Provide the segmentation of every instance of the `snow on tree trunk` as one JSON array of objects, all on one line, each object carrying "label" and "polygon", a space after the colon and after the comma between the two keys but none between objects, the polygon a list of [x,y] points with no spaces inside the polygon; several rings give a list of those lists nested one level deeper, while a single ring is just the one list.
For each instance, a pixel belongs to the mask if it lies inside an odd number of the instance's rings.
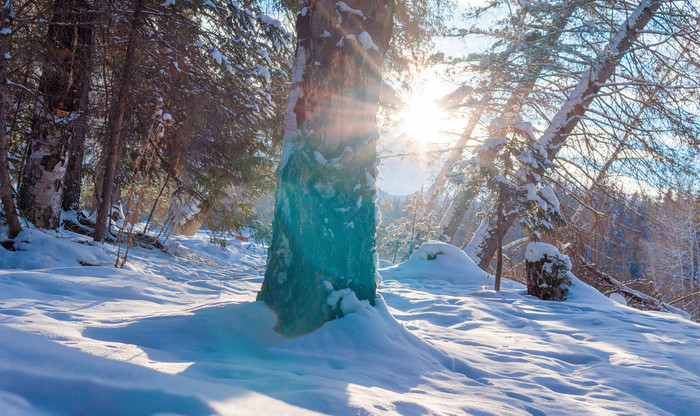
[{"label": "snow on tree trunk", "polygon": [[[605,85],[626,52],[631,48],[641,32],[657,11],[662,4],[662,0],[645,0],[637,7],[621,25],[615,35],[596,61],[582,75],[578,84],[553,118],[550,124],[539,139],[539,144],[543,146],[547,153],[548,160],[553,161],[559,150],[580,121],[593,100]],[[484,268],[488,266],[496,250],[496,242],[498,238],[495,232],[495,216],[489,216],[488,234],[479,236],[469,243],[468,251],[477,257],[479,266]],[[516,219],[516,215],[510,214],[504,220],[501,232],[505,234]],[[531,183],[536,175],[541,175],[543,172],[521,172],[527,183]],[[506,209],[507,212],[515,212],[511,209]]]},{"label": "snow on tree trunk", "polygon": [[[6,221],[8,225],[8,237],[13,238],[18,234],[21,229],[16,210],[12,190],[11,180],[9,170],[7,133],[5,125],[7,114],[7,82],[6,84],[7,70],[6,59],[4,58],[8,48],[8,36],[10,35],[3,30],[0,34],[0,121],[3,121],[0,125],[0,201],[2,205]],[[10,15],[10,3],[7,1],[0,11],[0,29],[3,29],[8,19]]]},{"label": "snow on tree trunk", "polygon": [[84,73],[90,70],[88,64],[92,40],[92,27],[84,23],[89,21],[89,4],[86,0],[54,1],[52,21],[49,27],[46,39],[46,54],[39,89],[40,96],[37,101],[28,148],[28,155],[20,191],[20,208],[25,217],[38,227],[53,229],[58,227],[61,213],[64,180],[68,155],[68,146],[79,119],[83,94],[88,85],[88,76]]},{"label": "snow on tree trunk", "polygon": [[168,209],[168,216],[163,234],[166,239],[172,236],[177,236],[181,235],[192,236],[199,230],[206,216],[206,212],[202,210],[202,202],[196,197],[186,192],[184,188],[179,188],[171,197]]},{"label": "snow on tree trunk", "polygon": [[378,135],[376,120],[384,55],[388,47],[393,27],[392,3],[388,1],[355,0],[351,1],[320,0],[306,4],[297,17],[297,43],[295,69],[285,128],[285,140],[279,173],[272,243],[268,252],[268,263],[264,282],[258,297],[278,313],[278,332],[289,337],[299,336],[317,329],[325,322],[350,312],[358,300],[374,304],[376,292],[376,271],[375,228],[379,218],[375,208],[377,167],[376,142]]}]

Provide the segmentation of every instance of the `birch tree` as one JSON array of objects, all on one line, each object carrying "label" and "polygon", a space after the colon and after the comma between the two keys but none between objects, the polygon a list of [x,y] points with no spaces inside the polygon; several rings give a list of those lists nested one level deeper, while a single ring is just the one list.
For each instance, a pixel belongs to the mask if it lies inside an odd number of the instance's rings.
[{"label": "birch tree", "polygon": [[77,140],[75,131],[87,103],[85,95],[89,86],[89,64],[92,41],[92,27],[90,23],[90,9],[88,0],[56,0],[53,4],[53,14],[46,38],[46,52],[36,108],[27,154],[27,160],[19,193],[20,197],[19,204],[23,215],[38,227],[53,229],[59,226],[65,174],[69,156],[68,147],[73,137]]},{"label": "birch tree", "polygon": [[377,283],[375,241],[375,228],[379,219],[375,210],[377,169],[376,150],[377,131],[376,116],[381,85],[384,56],[389,46],[393,25],[393,2],[387,1],[354,0],[350,1],[321,0],[306,3],[297,17],[297,44],[291,94],[286,117],[282,160],[279,169],[272,243],[269,248],[267,269],[258,300],[264,300],[278,315],[277,331],[288,337],[300,336],[314,330],[327,321],[351,312],[361,300],[374,305]]}]

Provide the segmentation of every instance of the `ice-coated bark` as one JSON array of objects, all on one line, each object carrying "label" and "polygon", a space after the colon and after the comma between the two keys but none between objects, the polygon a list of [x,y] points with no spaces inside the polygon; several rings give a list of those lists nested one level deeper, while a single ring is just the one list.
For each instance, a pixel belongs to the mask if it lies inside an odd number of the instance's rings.
[{"label": "ice-coated bark", "polygon": [[[539,144],[543,146],[547,153],[548,160],[553,161],[562,146],[583,117],[590,104],[613,73],[623,56],[633,45],[640,33],[658,10],[664,0],[643,0],[621,25],[613,38],[597,60],[582,75],[579,82],[555,116],[548,127],[539,139]],[[479,267],[487,268],[496,250],[497,235],[493,231],[481,240],[476,242],[471,249],[478,258]],[[533,181],[536,175],[541,175],[542,172],[523,171],[518,176],[524,178],[524,184]],[[516,219],[516,215],[512,214],[505,217],[503,222],[502,233],[506,232]],[[496,230],[495,226],[489,226],[488,230]],[[491,217],[492,223],[496,219]],[[512,208],[506,211],[513,212]]]},{"label": "ice-coated bark", "polygon": [[292,338],[311,332],[327,321],[343,315],[343,306],[355,298],[373,304],[376,296],[376,268],[375,229],[377,220],[375,182],[377,175],[376,141],[378,137],[376,115],[381,87],[383,60],[393,29],[393,3],[385,0],[350,0],[345,2],[319,0],[306,4],[297,17],[297,49],[290,102],[288,107],[282,160],[279,171],[273,234],[265,277],[258,299],[266,302],[278,315],[277,331]]},{"label": "ice-coated bark", "polygon": [[19,194],[20,209],[26,218],[38,227],[51,229],[58,228],[62,204],[64,178],[69,155],[68,146],[83,115],[81,113],[86,102],[83,98],[89,85],[89,63],[92,45],[92,27],[90,23],[90,6],[88,0],[55,0],[53,6],[53,14],[46,38],[46,54],[43,65],[43,69],[28,148],[28,157]]}]

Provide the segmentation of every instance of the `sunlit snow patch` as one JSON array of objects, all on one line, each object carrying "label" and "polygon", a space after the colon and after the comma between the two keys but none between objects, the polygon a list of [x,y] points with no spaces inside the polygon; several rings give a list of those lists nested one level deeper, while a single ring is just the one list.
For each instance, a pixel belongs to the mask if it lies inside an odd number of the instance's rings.
[{"label": "sunlit snow patch", "polygon": [[459,248],[450,244],[436,241],[429,241],[420,246],[418,250],[412,254],[409,260],[392,267],[382,269],[381,273],[386,279],[407,278],[419,279],[426,278],[449,281],[454,284],[463,284],[486,283],[487,279],[487,273],[481,269]]}]

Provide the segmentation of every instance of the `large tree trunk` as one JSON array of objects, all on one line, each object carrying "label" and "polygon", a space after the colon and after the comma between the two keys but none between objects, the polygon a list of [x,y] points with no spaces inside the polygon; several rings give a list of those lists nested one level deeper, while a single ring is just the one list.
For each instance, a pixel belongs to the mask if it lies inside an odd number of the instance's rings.
[{"label": "large tree trunk", "polygon": [[122,125],[128,98],[135,58],[136,46],[138,38],[138,31],[143,10],[143,0],[134,0],[132,21],[126,53],[121,75],[118,85],[117,99],[112,107],[109,124],[106,149],[105,166],[105,172],[103,177],[102,190],[99,196],[98,207],[98,214],[96,223],[94,241],[103,242],[107,229],[107,222],[112,204],[111,197],[113,193]]},{"label": "large tree trunk", "polygon": [[[611,76],[626,52],[631,48],[641,32],[657,11],[662,4],[662,0],[644,0],[621,25],[617,32],[599,58],[582,75],[579,83],[571,93],[539,140],[539,144],[544,147],[548,155],[548,160],[553,161],[559,151],[571,133],[583,117],[591,103]],[[495,216],[489,216],[486,228],[489,232],[476,235],[469,244],[468,251],[474,254],[479,265],[483,269],[487,268],[496,250],[498,237],[495,231]],[[504,219],[501,233],[505,234],[516,219],[516,214],[510,214]],[[533,173],[542,176],[542,172],[524,172],[523,177],[527,177],[529,181],[534,181]],[[516,212],[512,207],[507,207],[506,212]]]},{"label": "large tree trunk", "polygon": [[285,129],[285,141],[279,173],[272,243],[268,252],[268,263],[264,282],[258,297],[278,313],[278,332],[289,337],[299,336],[313,331],[325,322],[350,312],[357,299],[374,304],[376,293],[376,270],[375,229],[378,216],[375,210],[377,169],[376,142],[378,135],[376,120],[384,57],[393,29],[393,2],[385,0],[355,0],[344,3],[333,0],[318,0],[307,4],[297,18],[297,46],[293,82]]},{"label": "large tree trunk", "polygon": [[[7,133],[5,127],[7,115],[7,82],[6,84],[7,70],[6,60],[4,57],[7,51],[8,41],[8,34],[0,34],[0,127],[0,168],[0,201],[2,204],[8,226],[8,237],[13,238],[18,234],[21,229],[16,210],[14,199],[12,193],[12,188],[9,170]],[[0,10],[0,21],[3,27],[10,14],[10,4],[8,1]]]},{"label": "large tree trunk", "polygon": [[46,54],[39,89],[40,95],[38,99],[28,146],[28,156],[20,189],[20,208],[26,218],[38,227],[53,229],[59,226],[65,172],[68,155],[68,146],[75,131],[80,118],[85,117],[80,114],[84,94],[89,85],[89,60],[92,43],[92,27],[90,23],[89,1],[84,0],[55,0],[53,6],[53,17],[47,33]]}]

